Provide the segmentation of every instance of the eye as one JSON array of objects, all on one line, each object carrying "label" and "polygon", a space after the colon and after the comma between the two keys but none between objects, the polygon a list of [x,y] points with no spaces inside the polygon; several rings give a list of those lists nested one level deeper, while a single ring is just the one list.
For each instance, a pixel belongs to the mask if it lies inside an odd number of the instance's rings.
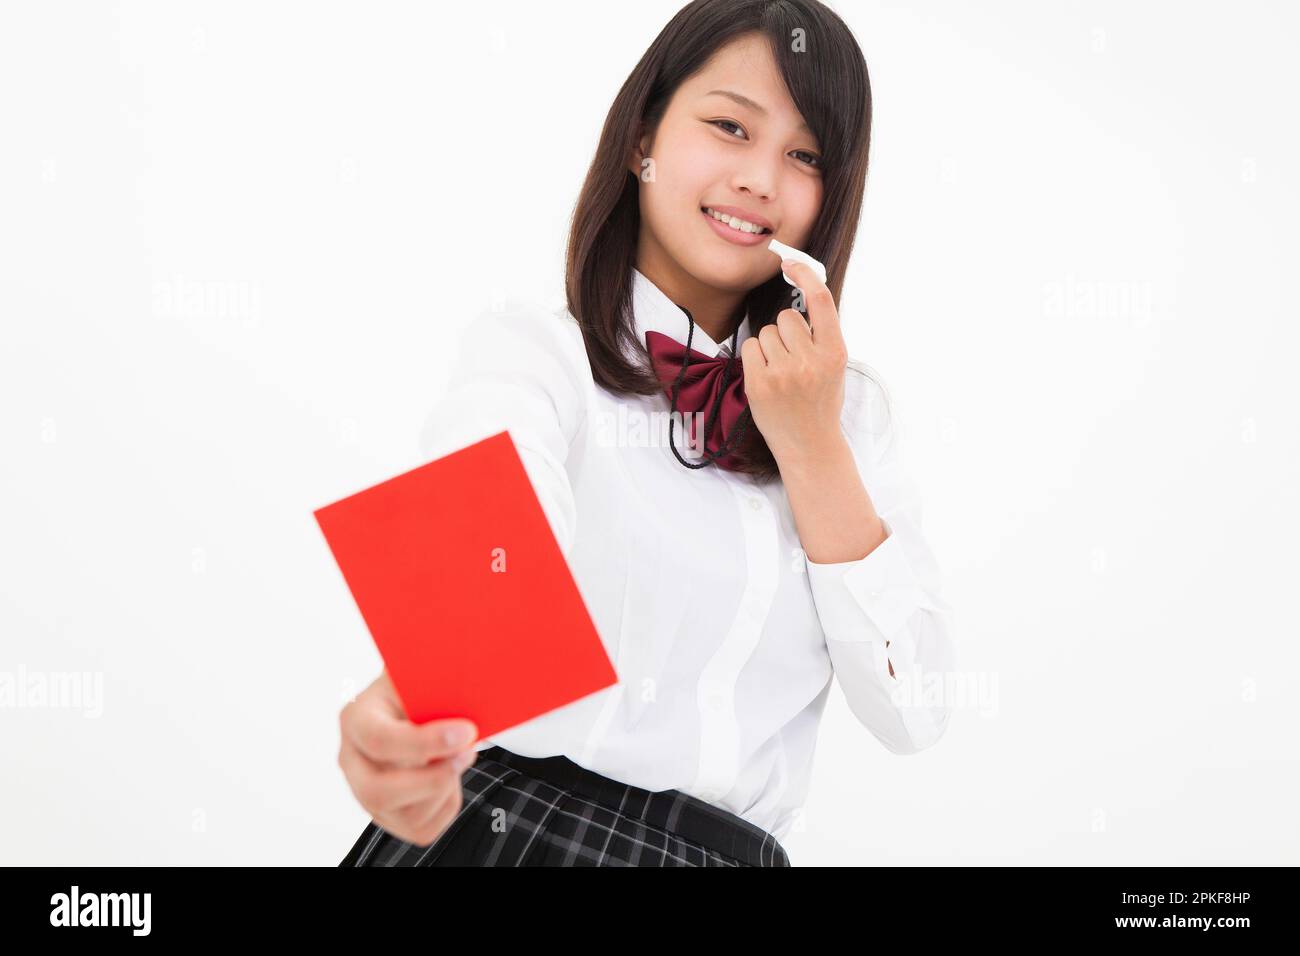
[{"label": "eye", "polygon": [[734,126],[743,132],[743,128],[737,123],[733,121],[723,119],[725,120],[718,120],[708,121],[712,124],[721,128],[721,124],[728,124]]},{"label": "eye", "polygon": [[811,162],[806,162],[806,165],[816,168],[820,168],[822,164],[821,158],[815,154],[805,150],[800,150],[795,152],[798,154],[802,154],[811,158]]}]

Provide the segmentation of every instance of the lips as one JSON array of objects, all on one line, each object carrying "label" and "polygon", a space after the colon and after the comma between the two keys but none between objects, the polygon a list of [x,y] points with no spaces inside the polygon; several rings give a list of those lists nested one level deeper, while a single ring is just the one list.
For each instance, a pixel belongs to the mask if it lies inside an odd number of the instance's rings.
[{"label": "lips", "polygon": [[728,224],[714,218],[705,208],[701,208],[701,215],[716,235],[727,242],[741,246],[752,246],[765,245],[773,239],[773,232],[752,233],[733,228]]},{"label": "lips", "polygon": [[774,230],[772,223],[767,219],[759,214],[741,208],[721,205],[706,204],[700,208],[704,211],[710,210],[738,219],[743,220],[753,225],[764,228],[767,234],[772,234]]}]

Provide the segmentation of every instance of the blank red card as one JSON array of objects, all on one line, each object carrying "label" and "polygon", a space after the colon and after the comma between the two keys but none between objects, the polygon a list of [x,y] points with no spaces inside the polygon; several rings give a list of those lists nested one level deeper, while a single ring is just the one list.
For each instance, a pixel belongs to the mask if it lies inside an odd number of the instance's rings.
[{"label": "blank red card", "polygon": [[617,676],[508,431],[504,431],[316,510],[314,514],[382,658],[409,719],[419,724],[435,718],[466,717],[476,722],[481,740],[615,683]]}]

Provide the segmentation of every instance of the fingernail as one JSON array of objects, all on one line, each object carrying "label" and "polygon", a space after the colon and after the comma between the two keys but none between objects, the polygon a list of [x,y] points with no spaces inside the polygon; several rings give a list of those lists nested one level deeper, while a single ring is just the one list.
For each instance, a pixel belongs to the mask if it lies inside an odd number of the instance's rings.
[{"label": "fingernail", "polygon": [[457,746],[467,743],[473,739],[475,731],[475,726],[467,724],[460,724],[454,728],[448,729],[445,735],[445,738],[448,745]]}]

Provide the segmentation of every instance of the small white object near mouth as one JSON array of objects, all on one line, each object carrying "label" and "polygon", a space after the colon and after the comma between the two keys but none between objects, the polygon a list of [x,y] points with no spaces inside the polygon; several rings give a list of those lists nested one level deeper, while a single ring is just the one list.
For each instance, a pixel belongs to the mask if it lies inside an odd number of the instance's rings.
[{"label": "small white object near mouth", "polygon": [[[768,245],[769,250],[783,259],[792,259],[808,265],[818,277],[821,282],[826,283],[827,273],[824,265],[806,253],[802,251],[773,239]],[[791,286],[798,286],[783,270],[782,275]]]}]

